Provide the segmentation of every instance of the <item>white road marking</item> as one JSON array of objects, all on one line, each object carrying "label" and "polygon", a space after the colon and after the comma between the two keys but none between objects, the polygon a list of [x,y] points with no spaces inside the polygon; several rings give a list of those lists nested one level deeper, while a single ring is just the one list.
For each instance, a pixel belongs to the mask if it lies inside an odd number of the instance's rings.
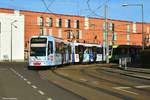
[{"label": "white road marking", "polygon": [[22,79],[25,81],[27,81],[27,79],[25,78]]},{"label": "white road marking", "polygon": [[32,83],[30,81],[26,81],[28,82],[26,83],[30,85]]},{"label": "white road marking", "polygon": [[19,77],[23,78],[25,77],[21,76]]},{"label": "white road marking", "polygon": [[[12,71],[17,75],[23,79],[23,80],[27,82],[27,84],[29,84],[32,88],[36,89],[39,88],[34,85],[31,85],[31,82],[29,81],[16,71],[12,68],[10,68],[11,70]],[[17,98],[1,98],[4,100],[17,100]],[[42,95],[46,94],[40,90],[38,90],[38,94],[39,93]],[[50,98],[46,99],[49,100],[53,100]]]},{"label": "white road marking", "polygon": [[130,87],[113,87],[116,89],[128,89],[132,87]]},{"label": "white road marking", "polygon": [[18,74],[19,77],[22,75]]},{"label": "white road marking", "polygon": [[17,98],[9,98],[3,97],[2,100],[17,100]]},{"label": "white road marking", "polygon": [[144,85],[142,86],[135,86],[135,88],[150,88],[150,85]]},{"label": "white road marking", "polygon": [[138,95],[138,93],[133,92],[122,89],[117,89],[125,92],[127,92],[133,94]]},{"label": "white road marking", "polygon": [[11,68],[9,69],[15,73],[16,71],[13,69]]},{"label": "white road marking", "polygon": [[54,100],[52,98],[48,98],[47,100]]},{"label": "white road marking", "polygon": [[45,93],[40,90],[37,91],[42,95],[45,95],[43,94]]},{"label": "white road marking", "polygon": [[132,87],[114,87],[114,89],[115,89],[129,93],[136,95],[140,95],[137,93],[126,90],[123,89],[128,89]]},{"label": "white road marking", "polygon": [[80,80],[84,82],[89,81],[87,79],[81,78]]},{"label": "white road marking", "polygon": [[32,85],[32,88],[36,89],[38,88],[34,85]]}]

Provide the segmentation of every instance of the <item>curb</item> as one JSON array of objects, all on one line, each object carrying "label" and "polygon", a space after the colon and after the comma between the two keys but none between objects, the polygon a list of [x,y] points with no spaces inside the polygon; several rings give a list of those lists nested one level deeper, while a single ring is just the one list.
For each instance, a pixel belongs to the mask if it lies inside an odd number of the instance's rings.
[{"label": "curb", "polygon": [[126,76],[128,76],[138,78],[148,80],[150,80],[150,77],[140,76],[128,74],[123,73],[119,73]]},{"label": "curb", "polygon": [[131,70],[128,68],[127,67],[126,71],[135,72],[141,73],[150,74],[150,71],[148,72],[140,70]]}]

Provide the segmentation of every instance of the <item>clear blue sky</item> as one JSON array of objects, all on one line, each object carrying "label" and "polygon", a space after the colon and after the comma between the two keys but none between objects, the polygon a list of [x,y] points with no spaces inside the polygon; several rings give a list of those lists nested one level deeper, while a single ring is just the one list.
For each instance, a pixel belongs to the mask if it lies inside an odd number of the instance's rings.
[{"label": "clear blue sky", "polygon": [[[20,10],[28,10],[50,12],[64,14],[74,15],[78,15],[94,17],[103,17],[104,15],[104,6],[103,6],[106,0],[44,0],[47,6],[49,6],[49,9],[50,11],[47,10],[42,0],[1,0],[0,3],[0,8],[10,8]],[[112,19],[126,20],[131,21],[141,21],[141,8],[136,6],[137,7],[124,7],[120,6],[124,3],[133,4],[143,4],[144,6],[144,21],[150,23],[150,0],[108,0],[109,2],[107,3],[109,7],[108,15],[109,15],[108,17]],[[97,9],[97,7],[100,7],[100,9]],[[89,1],[88,3],[86,2]]]}]

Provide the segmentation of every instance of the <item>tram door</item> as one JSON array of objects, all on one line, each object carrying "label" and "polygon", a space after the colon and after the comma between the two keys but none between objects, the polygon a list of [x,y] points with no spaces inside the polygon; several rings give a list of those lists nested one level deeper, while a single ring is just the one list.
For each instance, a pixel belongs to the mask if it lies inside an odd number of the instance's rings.
[{"label": "tram door", "polygon": [[79,59],[79,63],[82,63],[83,61],[84,48],[82,45],[79,45],[78,48]]},{"label": "tram door", "polygon": [[97,57],[97,47],[95,45],[92,49],[93,53],[93,60],[95,64]]}]

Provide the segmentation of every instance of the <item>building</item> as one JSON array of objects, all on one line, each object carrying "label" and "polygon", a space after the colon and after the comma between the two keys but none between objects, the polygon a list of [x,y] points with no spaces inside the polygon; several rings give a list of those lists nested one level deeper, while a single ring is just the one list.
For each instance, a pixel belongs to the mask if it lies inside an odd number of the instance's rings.
[{"label": "building", "polygon": [[[105,41],[106,36],[105,31],[105,20],[102,18],[88,18],[83,16],[79,16],[67,15],[50,13],[42,12],[29,11],[25,10],[16,11],[12,9],[10,9],[0,8],[0,13],[11,14],[16,14],[16,12],[20,15],[24,15],[24,34],[25,32],[24,39],[24,45],[25,51],[27,51],[29,46],[29,40],[31,36],[36,35],[50,35],[64,39],[66,41],[83,42],[88,43],[92,43],[103,44],[107,41]],[[109,45],[142,45],[142,25],[140,22],[136,22],[119,20],[108,19],[107,24],[108,35]],[[145,42],[144,42],[146,46],[150,46],[150,23],[144,23],[144,38]]]},{"label": "building", "polygon": [[18,12],[14,12],[14,14],[0,13],[0,61],[2,60],[23,61],[24,59],[24,15],[18,15]]}]

